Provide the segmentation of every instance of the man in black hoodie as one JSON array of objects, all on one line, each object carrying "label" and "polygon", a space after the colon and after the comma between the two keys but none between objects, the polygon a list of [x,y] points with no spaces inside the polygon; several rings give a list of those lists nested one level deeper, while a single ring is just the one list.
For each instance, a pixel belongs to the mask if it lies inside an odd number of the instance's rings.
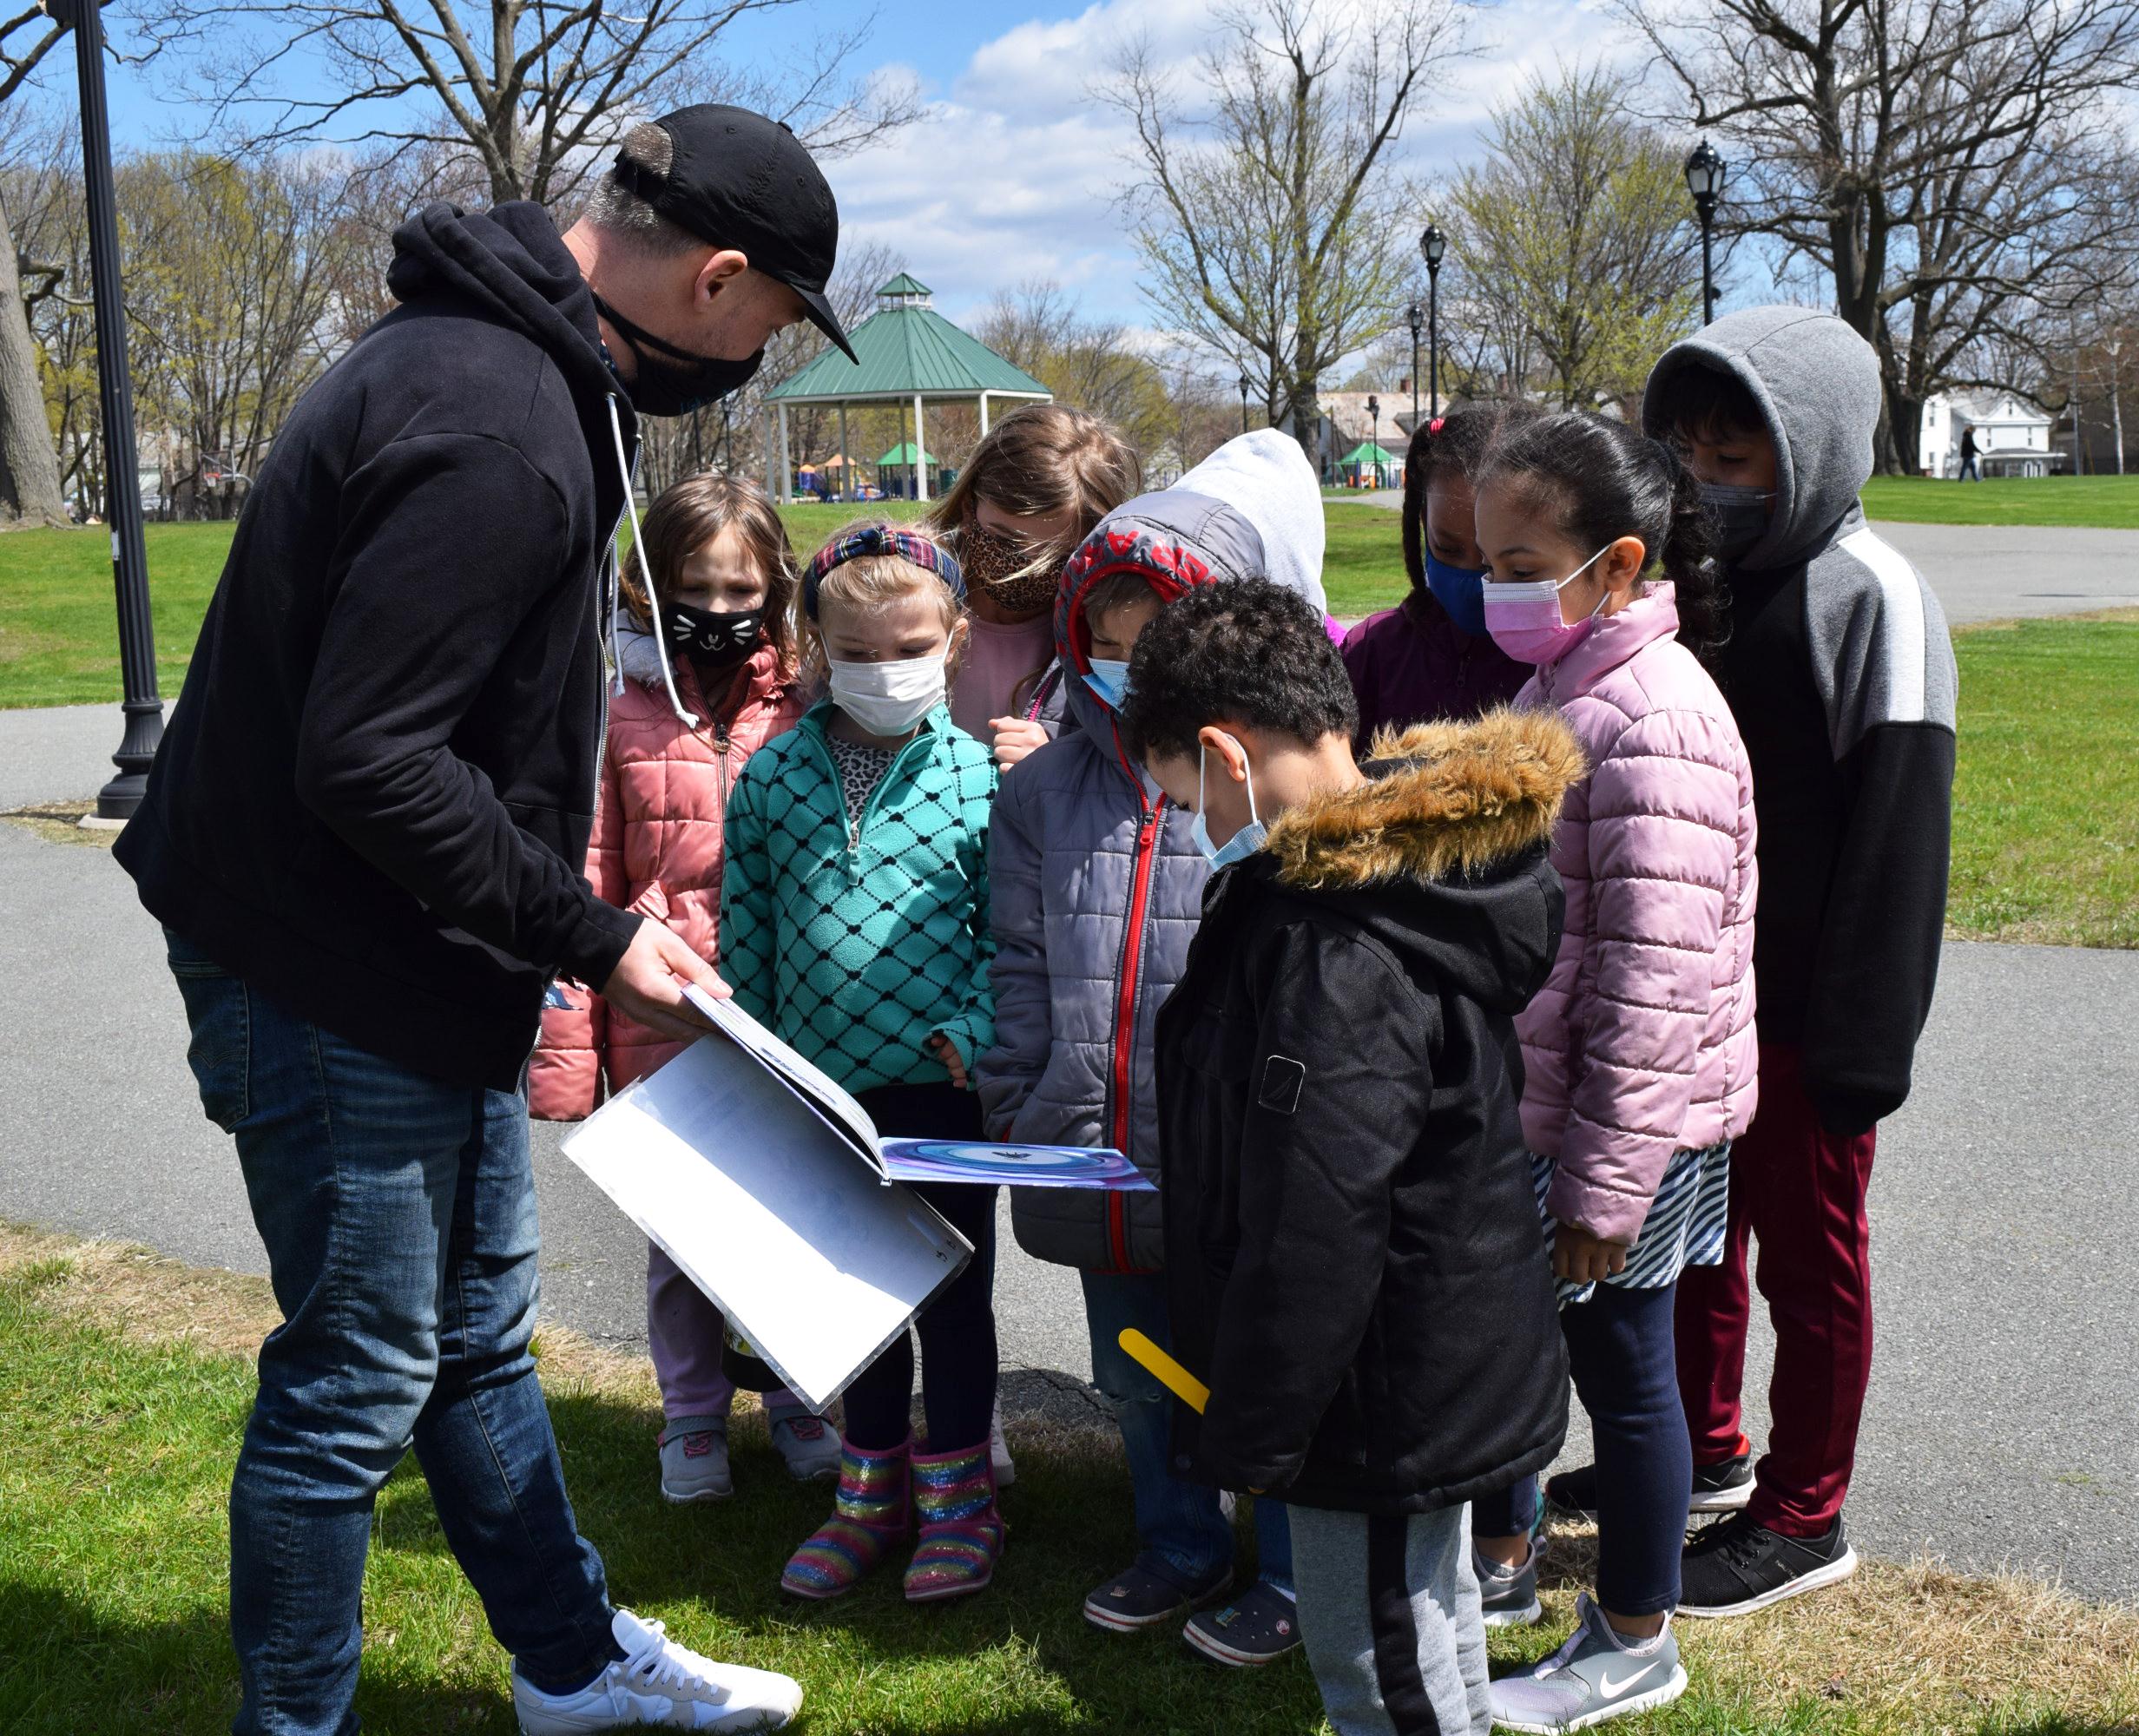
[{"label": "man in black hoodie", "polygon": [[285,1323],[268,1338],[232,1493],[232,1623],[244,1685],[237,1731],[335,1736],[352,1728],[365,1555],[375,1492],[413,1443],[451,1546],[509,1652],[521,1728],[536,1733],[667,1721],[707,1729],[779,1728],[800,1701],[786,1678],[709,1662],[609,1603],[600,1558],[577,1535],[531,1356],[539,1239],[521,1080],[550,981],[568,973],[669,1036],[694,1034],[679,977],[721,993],[716,976],[663,927],[597,901],[582,878],[605,713],[602,632],[614,592],[612,534],[627,505],[639,412],[677,414],[747,379],[773,332],[806,316],[846,345],[823,294],[838,235],[831,189],[787,129],[746,110],[705,105],[633,129],[584,220],[562,236],[538,205],[510,203],[479,215],[435,204],[398,231],[389,284],[401,306],[367,332],[297,405],[255,482],[140,811],[116,852],[165,933],[193,1032],[189,1055],[207,1115],[234,1135]]},{"label": "man in black hoodie", "polygon": [[1580,749],[1554,715],[1509,712],[1406,732],[1388,760],[1358,766],[1350,750],[1358,713],[1343,667],[1314,610],[1267,581],[1244,580],[1195,589],[1162,613],[1136,644],[1121,724],[1124,740],[1193,823],[1214,871],[1183,975],[1159,1016],[1156,1046],[1169,1321],[1175,1355],[1210,1391],[1202,1415],[1176,1411],[1175,1462],[1182,1475],[1226,1489],[1267,1491],[1290,1509],[1301,1632],[1333,1726],[1343,1736],[1484,1731],[1490,1720],[1482,1610],[1469,1539],[1469,1502],[1550,1462],[1566,1433],[1567,1369],[1518,1115],[1523,1069],[1511,1019],[1543,981],[1562,930],[1563,891],[1545,852],[1565,788],[1583,773]]}]

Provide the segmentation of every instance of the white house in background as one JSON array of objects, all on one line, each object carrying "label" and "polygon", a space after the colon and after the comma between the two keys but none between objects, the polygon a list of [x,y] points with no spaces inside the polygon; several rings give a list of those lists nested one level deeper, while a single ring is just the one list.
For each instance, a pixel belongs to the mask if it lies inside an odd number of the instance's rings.
[{"label": "white house in background", "polygon": [[2011,393],[1998,391],[1938,393],[1926,399],[1922,409],[1919,467],[1927,477],[1950,478],[1958,476],[1963,430],[1973,425],[1978,444],[1978,474],[2043,477],[2063,466],[2064,455],[2051,449],[2052,418]]}]

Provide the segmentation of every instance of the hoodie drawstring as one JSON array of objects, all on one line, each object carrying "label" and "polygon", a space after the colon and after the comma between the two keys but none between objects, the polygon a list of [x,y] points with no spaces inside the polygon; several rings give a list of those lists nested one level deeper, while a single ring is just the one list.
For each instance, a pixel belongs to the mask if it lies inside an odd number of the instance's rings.
[{"label": "hoodie drawstring", "polygon": [[[659,604],[635,510],[635,472],[626,458],[614,394],[605,399],[612,431],[615,456],[624,481],[626,509],[632,529],[634,551],[642,573],[652,618],[653,634],[663,681],[675,715],[690,729],[696,730],[700,719],[684,707],[675,684],[659,615]],[[612,631],[614,635],[615,602],[612,602]],[[618,666],[619,689],[622,681],[621,658]]]}]

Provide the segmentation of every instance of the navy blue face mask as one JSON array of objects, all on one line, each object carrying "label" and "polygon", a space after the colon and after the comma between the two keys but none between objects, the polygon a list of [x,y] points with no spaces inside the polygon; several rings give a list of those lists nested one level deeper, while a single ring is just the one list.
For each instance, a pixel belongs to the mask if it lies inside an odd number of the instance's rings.
[{"label": "navy blue face mask", "polygon": [[1431,593],[1459,629],[1475,638],[1487,635],[1483,595],[1485,569],[1465,569],[1442,562],[1428,549],[1423,552],[1427,582]]}]

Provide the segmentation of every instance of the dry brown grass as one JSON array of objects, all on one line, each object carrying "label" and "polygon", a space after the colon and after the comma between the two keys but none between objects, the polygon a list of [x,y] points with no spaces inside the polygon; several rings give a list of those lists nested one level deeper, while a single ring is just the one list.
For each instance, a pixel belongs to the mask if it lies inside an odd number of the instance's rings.
[{"label": "dry brown grass", "polygon": [[[2072,1733],[2139,1735],[2139,1608],[2090,1603],[2021,1573],[1965,1575],[1932,1558],[1904,1563],[1869,1559],[1848,1581],[1751,1618],[1728,1621],[1679,1621],[1675,1628],[1696,1689],[1743,1706],[1749,1717],[1725,1720],[1732,1729],[1766,1721],[1807,1699],[1833,1705],[1833,1716],[1816,1726],[1975,1736],[2041,1725],[2048,1700]],[[1558,1520],[1540,1585],[1550,1621],[1571,1621],[1576,1596],[1591,1582],[1596,1565],[1595,1527]]]},{"label": "dry brown grass", "polygon": [[51,842],[109,849],[118,835],[117,829],[86,828],[79,824],[84,815],[94,812],[95,803],[76,801],[31,804],[0,812],[0,819]]}]

